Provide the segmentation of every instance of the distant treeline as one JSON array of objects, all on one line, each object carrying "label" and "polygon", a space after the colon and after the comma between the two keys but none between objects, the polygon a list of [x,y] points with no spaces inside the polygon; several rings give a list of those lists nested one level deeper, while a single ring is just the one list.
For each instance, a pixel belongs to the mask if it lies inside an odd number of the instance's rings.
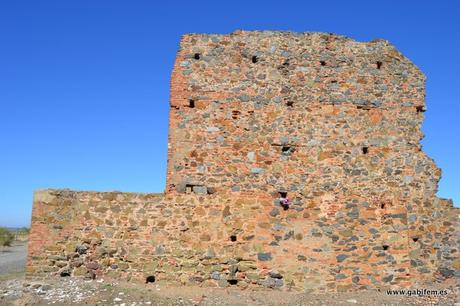
[{"label": "distant treeline", "polygon": [[30,229],[31,228],[25,227],[1,227],[11,232],[24,232],[29,233]]},{"label": "distant treeline", "polygon": [[15,240],[24,241],[28,239],[28,235],[30,229],[26,227],[20,228],[8,228],[0,227],[0,246],[11,246],[11,243]]}]

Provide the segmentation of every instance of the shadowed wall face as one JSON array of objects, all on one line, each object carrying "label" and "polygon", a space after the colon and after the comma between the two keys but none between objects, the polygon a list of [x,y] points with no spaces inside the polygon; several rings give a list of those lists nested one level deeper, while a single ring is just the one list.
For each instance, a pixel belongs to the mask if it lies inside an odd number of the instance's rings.
[{"label": "shadowed wall face", "polygon": [[[187,35],[183,37],[172,75],[171,86],[167,187],[165,195],[118,193],[98,193],[49,190],[36,192],[30,238],[28,276],[45,276],[49,275],[98,277],[103,276],[141,281],[162,280],[207,286],[258,286],[292,288],[311,291],[339,291],[386,286],[405,287],[419,280],[459,276],[458,241],[458,211],[447,201],[435,197],[441,172],[421,150],[420,141],[424,107],[424,75],[385,40],[359,43],[344,37],[319,33],[237,32],[229,35]],[[289,198],[289,205],[282,207],[279,198]]]}]

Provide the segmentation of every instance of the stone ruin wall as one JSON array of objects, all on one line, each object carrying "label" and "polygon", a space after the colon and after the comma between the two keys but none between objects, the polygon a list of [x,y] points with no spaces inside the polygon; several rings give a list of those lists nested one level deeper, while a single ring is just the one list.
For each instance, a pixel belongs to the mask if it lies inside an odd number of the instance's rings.
[{"label": "stone ruin wall", "polygon": [[[76,192],[64,190],[46,190],[35,193],[27,275],[38,277],[51,275],[122,278],[143,281],[150,275],[160,280],[207,286],[276,287],[315,291],[339,291],[386,286],[405,287],[420,281],[460,276],[458,212],[451,202],[435,197],[441,173],[434,162],[421,151],[421,126],[425,109],[424,74],[388,42],[382,40],[360,43],[344,37],[319,33],[236,32],[229,35],[185,35],[182,39],[171,79],[170,116],[166,194]],[[279,204],[280,191],[291,199],[289,210],[282,209]]]}]

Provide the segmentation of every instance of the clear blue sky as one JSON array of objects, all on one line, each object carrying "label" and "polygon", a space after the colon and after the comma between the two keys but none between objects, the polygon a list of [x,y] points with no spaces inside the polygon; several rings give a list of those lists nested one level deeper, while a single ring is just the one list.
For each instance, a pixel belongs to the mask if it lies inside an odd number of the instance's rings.
[{"label": "clear blue sky", "polygon": [[460,6],[458,1],[237,1],[168,1],[122,1],[108,0],[0,1],[0,226],[29,226],[33,190],[52,187],[82,190],[160,192],[164,189],[166,168],[169,80],[180,36],[187,32],[228,33],[237,29],[254,30],[282,30],[335,32],[364,42],[378,38],[388,39],[427,74],[427,110],[423,130],[426,136],[423,142],[424,149],[444,171],[438,195],[453,199],[457,206],[460,202],[460,141],[460,34]]}]

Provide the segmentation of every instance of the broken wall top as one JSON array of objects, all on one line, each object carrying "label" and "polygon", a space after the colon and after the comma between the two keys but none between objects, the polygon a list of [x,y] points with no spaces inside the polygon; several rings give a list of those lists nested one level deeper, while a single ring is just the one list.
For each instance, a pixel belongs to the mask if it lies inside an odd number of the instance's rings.
[{"label": "broken wall top", "polygon": [[[313,197],[316,191],[352,190],[366,194],[379,194],[393,191],[387,186],[411,183],[419,176],[431,193],[435,191],[439,172],[430,159],[420,153],[421,125],[425,108],[424,74],[390,44],[382,39],[362,44],[345,37],[322,33],[254,32],[239,31],[228,35],[212,35],[192,34],[183,36],[172,75],[171,86],[167,192],[184,192],[195,189],[203,193],[221,192],[266,192],[274,194],[283,190],[296,197]],[[427,185],[420,176],[432,177],[426,170],[437,174]],[[407,163],[412,170],[392,169]],[[372,184],[388,185],[377,190]],[[418,162],[419,171],[415,171]]]}]

